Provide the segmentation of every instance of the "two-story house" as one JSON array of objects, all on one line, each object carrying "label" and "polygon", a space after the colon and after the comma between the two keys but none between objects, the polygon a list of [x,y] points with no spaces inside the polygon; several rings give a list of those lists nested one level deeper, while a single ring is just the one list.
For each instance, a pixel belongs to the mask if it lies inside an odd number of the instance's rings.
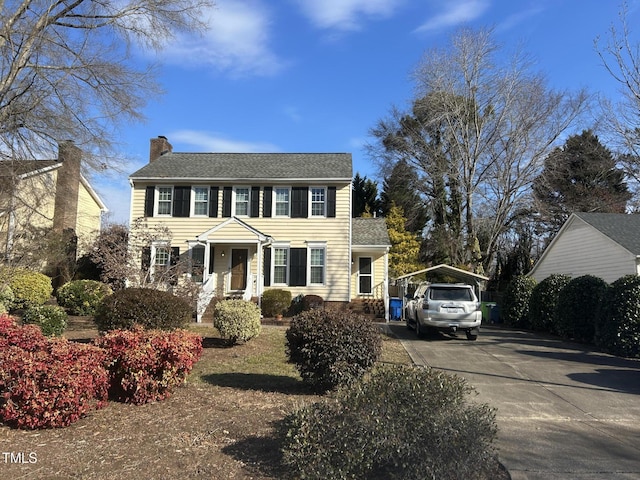
[{"label": "two-story house", "polygon": [[170,243],[159,238],[141,249],[147,251],[150,270],[166,267],[172,258],[189,258],[193,280],[202,283],[201,304],[207,303],[212,296],[231,297],[259,300],[266,288],[288,289],[294,296],[312,294],[321,296],[326,304],[345,305],[358,297],[377,298],[386,304],[388,278],[387,258],[390,245],[383,219],[358,219],[354,223],[351,217],[352,155],[344,153],[176,153],[165,137],[151,139],[149,163],[129,176],[132,189],[131,224],[143,217],[146,225],[166,228],[171,234]]},{"label": "two-story house", "polygon": [[0,250],[4,259],[10,262],[16,255],[25,255],[25,250],[34,249],[34,241],[49,231],[70,232],[77,237],[78,253],[82,253],[82,247],[90,243],[100,231],[102,218],[107,209],[104,203],[81,172],[82,152],[71,140],[58,144],[58,158],[50,160],[10,160],[0,161]]}]

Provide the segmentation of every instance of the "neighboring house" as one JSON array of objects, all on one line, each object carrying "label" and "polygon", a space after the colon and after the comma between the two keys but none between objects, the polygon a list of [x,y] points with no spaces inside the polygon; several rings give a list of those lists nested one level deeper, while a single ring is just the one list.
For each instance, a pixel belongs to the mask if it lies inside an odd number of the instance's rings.
[{"label": "neighboring house", "polygon": [[100,231],[102,216],[107,210],[104,203],[81,173],[82,152],[72,141],[59,143],[58,159],[52,160],[0,161],[0,232],[3,258],[10,261],[15,252],[30,248],[34,239],[49,231],[72,232],[76,235],[79,249],[91,242]]},{"label": "neighboring house", "polygon": [[640,214],[592,213],[573,213],[568,219],[547,247],[528,275],[540,281],[552,274],[565,274],[575,277],[589,274],[596,276],[610,283],[625,275],[632,274],[640,274]]},{"label": "neighboring house", "polygon": [[289,289],[293,296],[312,294],[321,296],[327,304],[347,305],[354,298],[365,297],[386,300],[388,279],[387,267],[389,243],[383,219],[351,219],[352,161],[348,153],[175,153],[165,137],[151,139],[150,163],[129,176],[132,187],[131,226],[136,225],[136,219],[144,218],[147,228],[167,228],[171,233],[170,242],[158,239],[138,253],[144,266],[147,248],[150,271],[166,267],[174,258],[189,259],[191,279],[202,284],[197,318],[214,295],[223,298],[232,297],[258,300],[267,288]]}]

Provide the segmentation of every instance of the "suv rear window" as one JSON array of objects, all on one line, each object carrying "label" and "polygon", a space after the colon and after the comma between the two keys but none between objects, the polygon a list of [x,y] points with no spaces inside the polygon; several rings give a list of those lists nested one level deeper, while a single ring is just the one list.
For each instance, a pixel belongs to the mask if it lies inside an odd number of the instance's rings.
[{"label": "suv rear window", "polygon": [[470,289],[466,288],[435,287],[430,288],[429,298],[432,300],[465,301],[473,301]]}]

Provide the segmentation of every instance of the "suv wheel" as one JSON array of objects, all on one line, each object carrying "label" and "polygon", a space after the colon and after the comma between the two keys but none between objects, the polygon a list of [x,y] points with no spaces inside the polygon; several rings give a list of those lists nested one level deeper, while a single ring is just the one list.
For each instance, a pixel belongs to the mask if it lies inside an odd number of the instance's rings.
[{"label": "suv wheel", "polygon": [[420,325],[419,321],[416,319],[415,324],[415,328],[416,336],[420,339],[424,338],[424,333],[421,328]]},{"label": "suv wheel", "polygon": [[467,330],[466,333],[467,340],[471,341],[475,341],[477,339],[478,335],[478,330],[476,329],[469,329],[471,330]]}]

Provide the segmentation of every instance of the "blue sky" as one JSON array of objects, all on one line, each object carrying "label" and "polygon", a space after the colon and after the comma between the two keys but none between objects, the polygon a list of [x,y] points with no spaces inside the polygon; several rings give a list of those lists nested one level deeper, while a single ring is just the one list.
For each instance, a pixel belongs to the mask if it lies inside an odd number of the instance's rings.
[{"label": "blue sky", "polygon": [[[618,85],[605,70],[593,46],[598,35],[605,41],[610,27],[619,21],[620,2],[613,0],[216,0],[216,7],[208,13],[210,30],[200,37],[181,36],[156,57],[165,94],[148,105],[144,112],[147,122],[127,126],[120,141],[128,162],[124,170],[91,180],[110,210],[109,221],[128,222],[130,190],[127,177],[148,161],[149,139],[164,134],[174,146],[174,151],[207,152],[348,152],[353,154],[354,171],[377,180],[377,169],[365,151],[369,131],[394,105],[404,109],[410,102],[414,86],[409,76],[427,48],[445,45],[459,26],[495,27],[495,39],[509,47],[520,43],[537,61],[536,68],[545,74],[552,88],[574,90],[584,87],[615,100]],[[629,1],[629,25],[638,24],[640,1]],[[151,60],[138,51],[141,61]]]}]

